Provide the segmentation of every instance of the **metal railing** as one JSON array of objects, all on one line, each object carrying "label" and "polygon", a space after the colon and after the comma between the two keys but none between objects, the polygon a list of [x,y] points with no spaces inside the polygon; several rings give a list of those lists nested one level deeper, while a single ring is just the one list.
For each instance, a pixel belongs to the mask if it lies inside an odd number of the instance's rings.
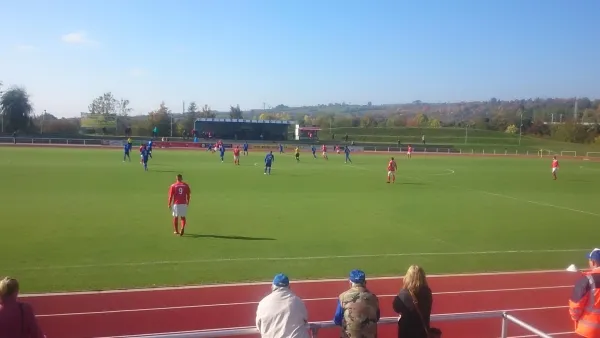
[{"label": "metal railing", "polygon": [[[501,319],[501,338],[508,338],[508,324],[513,323],[539,337],[546,338],[552,338],[551,336],[517,318],[509,313],[502,311],[490,311],[488,312],[481,312],[450,314],[439,314],[431,316],[431,321],[438,322],[465,320],[492,319],[495,318]],[[255,335],[259,333],[255,327],[245,327],[243,328],[220,329],[192,331],[177,333],[155,334],[151,334],[132,336],[123,336],[119,338],[206,338],[227,337],[247,335]],[[313,338],[317,338],[319,329],[336,328],[335,324],[331,322],[314,322],[308,324]],[[399,319],[395,317],[381,318],[378,324],[383,325],[396,324]]]}]

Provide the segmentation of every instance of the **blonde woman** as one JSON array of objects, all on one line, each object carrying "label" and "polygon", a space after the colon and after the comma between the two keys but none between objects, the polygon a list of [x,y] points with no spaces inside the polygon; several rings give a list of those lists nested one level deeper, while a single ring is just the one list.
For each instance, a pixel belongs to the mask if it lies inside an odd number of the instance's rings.
[{"label": "blonde woman", "polygon": [[38,325],[32,308],[28,304],[17,301],[19,290],[19,284],[17,280],[9,277],[0,280],[0,337],[23,338],[43,338],[45,337]]},{"label": "blonde woman", "polygon": [[432,292],[427,283],[425,272],[422,268],[416,265],[413,265],[409,267],[403,281],[403,286],[399,293],[393,300],[393,310],[401,316],[398,322],[398,338],[427,338],[428,334],[426,330],[430,328],[430,318],[433,300],[432,297]]}]

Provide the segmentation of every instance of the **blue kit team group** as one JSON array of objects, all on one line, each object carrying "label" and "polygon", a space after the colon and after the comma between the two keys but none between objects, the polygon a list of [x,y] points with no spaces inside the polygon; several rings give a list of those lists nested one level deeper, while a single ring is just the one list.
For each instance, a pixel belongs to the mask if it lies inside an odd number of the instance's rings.
[{"label": "blue kit team group", "polygon": [[[151,140],[140,146],[140,150],[141,163],[143,166],[145,171],[148,171],[148,160],[152,158],[152,153],[153,141]],[[264,175],[270,175],[272,166],[275,161],[275,156],[271,150],[265,157],[264,162],[265,166],[264,171]],[[223,144],[213,145],[207,144],[207,151],[213,151],[217,146],[218,148],[221,162],[224,162],[225,152],[225,148]],[[123,163],[128,159],[131,162],[130,154],[132,150],[132,142],[130,138],[124,146],[124,152]],[[351,151],[348,146],[344,147],[345,160],[346,164],[348,162],[352,163],[350,156]],[[248,143],[243,143],[243,154],[248,156]],[[316,153],[317,149],[314,144],[311,148],[312,154],[315,159],[317,158]],[[283,145],[279,144],[280,153],[283,153]]]}]

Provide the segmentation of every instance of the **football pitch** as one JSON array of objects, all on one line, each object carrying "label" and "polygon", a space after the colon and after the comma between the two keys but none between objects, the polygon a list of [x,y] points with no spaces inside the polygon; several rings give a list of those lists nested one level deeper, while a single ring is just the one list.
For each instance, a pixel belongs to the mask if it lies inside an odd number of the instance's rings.
[{"label": "football pitch", "polygon": [[[352,155],[353,164],[345,164],[343,156],[331,153],[328,161],[303,152],[298,164],[291,153],[277,154],[271,177],[263,175],[264,151],[251,151],[250,156],[241,156],[241,166],[234,166],[230,150],[223,164],[214,153],[156,149],[145,173],[135,150],[131,162],[122,163],[122,149],[75,149],[0,147],[0,257],[0,274],[18,277],[27,292],[87,290],[266,280],[278,272],[286,272],[292,279],[342,277],[354,268],[364,269],[368,276],[403,275],[408,265],[418,263],[430,273],[445,273],[545,269],[561,269],[572,263],[585,265],[585,253],[600,244],[595,234],[600,217],[597,189],[600,185],[600,162],[562,159],[558,181],[551,180],[550,158],[471,157],[465,156],[415,156],[409,160],[397,153],[399,171],[396,184],[386,184],[386,166],[390,155]],[[174,236],[167,204],[167,191],[178,172],[193,189],[185,237]]]}]

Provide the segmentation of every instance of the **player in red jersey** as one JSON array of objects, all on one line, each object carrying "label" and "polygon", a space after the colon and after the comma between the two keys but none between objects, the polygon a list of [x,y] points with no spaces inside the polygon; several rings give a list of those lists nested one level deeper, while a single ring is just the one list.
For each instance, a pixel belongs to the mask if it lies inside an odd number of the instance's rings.
[{"label": "player in red jersey", "polygon": [[[191,189],[187,183],[183,182],[181,173],[176,176],[176,182],[170,186],[169,193],[168,207],[172,210],[174,234],[178,234],[183,237],[187,219],[186,221],[187,208],[189,204],[191,196]],[[181,219],[181,231],[179,231],[178,226],[178,220],[179,216]]]},{"label": "player in red jersey", "polygon": [[239,165],[239,161],[240,151],[239,146],[235,146],[237,147],[233,150],[234,159],[234,163],[235,165]]},{"label": "player in red jersey", "polygon": [[413,149],[411,145],[408,145],[407,153],[407,157],[410,159],[412,157],[412,153]]},{"label": "player in red jersey", "polygon": [[142,144],[139,149],[140,155],[140,163],[143,164],[143,153],[146,148],[146,144]]},{"label": "player in red jersey", "polygon": [[387,169],[388,170],[387,183],[390,183],[390,178],[392,179],[392,183],[395,183],[396,176],[395,173],[397,170],[397,165],[393,157],[391,157],[391,159],[388,164]]},{"label": "player in red jersey", "polygon": [[323,158],[328,160],[327,151],[327,146],[324,144],[322,147],[322,156]]},{"label": "player in red jersey", "polygon": [[557,172],[559,168],[559,164],[557,159],[556,156],[554,156],[552,162],[552,175],[554,180],[557,180]]}]

